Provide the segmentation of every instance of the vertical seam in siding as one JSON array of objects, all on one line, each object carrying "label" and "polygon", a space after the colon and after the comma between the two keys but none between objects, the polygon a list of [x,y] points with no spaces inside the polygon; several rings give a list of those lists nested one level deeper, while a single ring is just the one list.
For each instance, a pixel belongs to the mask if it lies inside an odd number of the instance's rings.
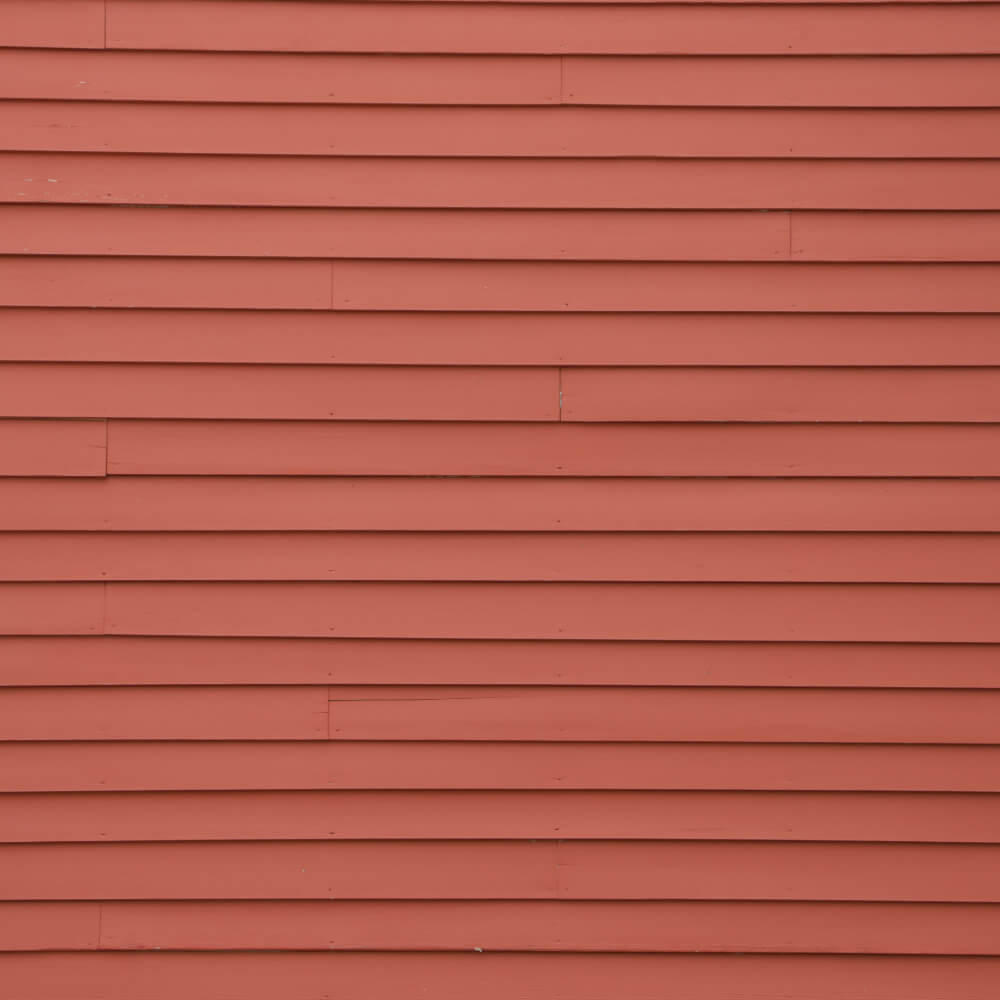
[{"label": "vertical seam in siding", "polygon": [[326,736],[328,742],[331,738],[331,713],[332,687],[328,685],[327,687],[326,706]]},{"label": "vertical seam in siding", "polygon": [[563,368],[561,365],[557,370],[557,385],[558,397],[557,418],[560,423],[563,419]]},{"label": "vertical seam in siding", "polygon": [[109,25],[109,19],[110,13],[108,5],[108,0],[104,0],[104,25],[103,48],[108,49]]},{"label": "vertical seam in siding", "polygon": [[96,948],[98,951],[102,950],[103,908],[103,902],[98,902],[97,917]]},{"label": "vertical seam in siding", "polygon": [[559,99],[558,103],[561,105],[565,103],[564,78],[564,66],[565,56],[561,54],[558,56],[559,62]]},{"label": "vertical seam in siding", "polygon": [[335,307],[334,286],[335,260],[330,260],[329,289],[329,309],[333,310]]},{"label": "vertical seam in siding", "polygon": [[787,214],[787,231],[788,239],[787,256],[789,260],[793,260],[793,224],[794,212],[790,211]]}]

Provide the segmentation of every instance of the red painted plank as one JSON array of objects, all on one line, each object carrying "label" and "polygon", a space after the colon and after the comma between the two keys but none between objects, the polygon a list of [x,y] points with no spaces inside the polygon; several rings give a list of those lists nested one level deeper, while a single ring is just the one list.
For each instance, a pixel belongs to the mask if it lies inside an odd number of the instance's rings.
[{"label": "red painted plank", "polygon": [[216,208],[92,206],[48,205],[1,205],[0,210],[0,250],[6,253],[212,256],[502,259],[659,260],[767,260],[788,258],[790,224],[787,213],[733,212],[604,212],[485,210]]},{"label": "red painted plank", "polygon": [[585,839],[996,843],[1000,842],[1000,796],[919,793],[576,791],[316,791],[79,793],[69,794],[7,794],[0,796],[0,840],[4,843],[289,840],[408,840]]},{"label": "red painted plank", "polygon": [[[279,54],[115,51],[32,52],[9,50],[0,64],[0,97],[22,99],[354,104],[425,104],[522,105],[559,103],[559,57],[522,56]],[[983,63],[988,89],[988,61],[974,60]]]},{"label": "red painted plank", "polygon": [[[851,56],[817,57],[813,56],[739,57],[674,55],[662,57],[568,56],[563,59],[563,101],[579,105],[693,105],[803,107],[995,107],[1000,99],[1000,61],[990,57]],[[69,97],[68,87],[53,91],[51,83],[33,82],[33,91],[17,91],[19,96]],[[104,63],[108,56],[89,57]]]},{"label": "red painted plank", "polygon": [[[382,898],[529,899],[557,897],[554,842],[305,842],[76,845],[24,845],[0,847],[4,874],[0,882],[0,899],[127,899]],[[943,862],[956,851],[972,852],[972,860],[990,847],[944,848]],[[988,897],[994,890],[987,877],[977,890]],[[941,847],[924,847],[921,852],[941,852]],[[869,854],[878,847],[863,848]]]},{"label": "red painted plank", "polygon": [[993,109],[801,109],[525,107],[417,107],[230,105],[26,100],[5,108],[5,130],[0,139],[0,150],[193,154],[473,157],[798,157],[989,158],[1000,154],[1000,111]]},{"label": "red painted plank", "polygon": [[348,533],[53,533],[0,533],[0,579],[16,581],[127,580],[215,580],[612,581],[664,581],[1000,583],[1000,534],[922,534],[620,533]]},{"label": "red painted plank", "polygon": [[5,420],[0,423],[0,477],[44,476],[49,477],[104,477],[106,467],[106,423],[102,420]]},{"label": "red painted plank", "polygon": [[107,1000],[132,1000],[138,990],[150,1000],[171,1000],[181,994],[200,1000],[220,1000],[234,994],[254,1000],[280,995],[291,1000],[308,1000],[325,994],[337,998],[353,996],[415,1000],[432,994],[445,1000],[459,1000],[474,994],[488,1000],[527,995],[533,990],[545,996],[599,1000],[638,1000],[653,995],[662,982],[670,982],[688,1000],[715,1000],[735,981],[757,1000],[784,1000],[790,989],[818,1000],[841,1000],[860,984],[884,997],[906,997],[910,1000],[991,1000],[1000,962],[990,958],[767,955],[481,955],[349,954],[171,955],[110,953],[49,956],[6,956],[0,968],[25,1000],[62,1000],[72,988],[74,996]]},{"label": "red painted plank", "polygon": [[[1000,642],[1000,619],[995,615],[1000,588],[994,585],[878,584],[588,583],[123,583],[107,583],[106,633],[128,635],[234,635],[450,638],[759,640],[980,642]],[[18,584],[28,593],[47,584]]]},{"label": "red painted plank", "polygon": [[108,472],[123,475],[376,475],[577,476],[1000,476],[1000,425],[733,425],[525,424],[382,422],[139,421],[113,420],[108,423]]},{"label": "red painted plank", "polygon": [[28,203],[290,206],[696,209],[765,209],[1000,210],[1000,162],[932,160],[897,161],[665,160],[486,159],[259,157],[50,153],[0,153],[0,201]]},{"label": "red painted plank", "polygon": [[102,49],[105,43],[105,0],[4,0],[0,7],[0,37],[3,45],[11,47],[30,46],[49,48]]},{"label": "red painted plank", "polygon": [[1000,368],[872,369],[846,368],[566,368],[561,375],[561,418],[568,421],[702,421],[833,422],[886,421],[994,422],[1000,419]]},{"label": "red painted plank", "polygon": [[321,684],[424,684],[678,686],[734,686],[901,688],[1000,688],[1000,663],[997,646],[972,644],[756,643],[703,642],[525,641],[150,637],[113,636],[87,637],[0,637],[0,685]]},{"label": "red painted plank", "polygon": [[0,903],[0,951],[63,950],[67,951],[92,950],[97,948],[101,924],[100,903],[44,903],[20,902],[16,903]]},{"label": "red painted plank", "polygon": [[329,309],[331,296],[331,264],[323,261],[198,260],[194,259],[154,258],[7,257],[0,259],[0,303],[5,305],[90,306],[125,308],[136,306],[218,308]]},{"label": "red painted plank", "polygon": [[171,1000],[182,995],[198,1000],[222,1000],[236,994],[249,1000],[268,1000],[278,994],[288,1000],[311,1000],[318,996],[415,1000],[431,995],[447,1000],[462,1000],[470,995],[496,1000],[537,993],[569,1000],[645,1000],[668,982],[687,1000],[716,1000],[735,982],[755,1000],[785,1000],[790,991],[818,1000],[840,1000],[862,986],[874,996],[923,1000],[992,1000],[1000,961],[984,957],[747,955],[477,955],[389,954],[120,954],[10,955],[0,960],[0,970],[24,1000],[62,1000],[68,995],[105,1000],[132,1000],[138,994],[149,1000]]},{"label": "red painted plank", "polygon": [[[732,843],[633,843],[565,842],[556,847],[560,880],[557,891],[560,898],[801,898],[919,900],[988,901],[995,892],[992,878],[980,881],[993,849],[987,846],[955,845],[750,844]],[[814,867],[823,858],[826,867],[821,876]]]},{"label": "red painted plank", "polygon": [[995,261],[1000,259],[1000,212],[929,213],[700,212],[366,209],[199,208],[138,206],[0,205],[0,251],[13,254],[396,258],[546,260],[751,260],[860,261]]},{"label": "red painted plank", "polygon": [[0,258],[0,304],[18,306],[162,307],[438,311],[756,312],[896,312],[983,313],[1000,311],[1000,265],[980,263],[720,263],[445,261],[259,260],[44,256]]},{"label": "red painted plank", "polygon": [[205,476],[110,477],[99,481],[10,480],[4,484],[4,504],[0,505],[0,528],[7,531],[290,531],[455,531],[840,531],[1000,532],[1000,483],[993,479],[716,479],[452,478],[290,478]]},{"label": "red painted plank", "polygon": [[967,213],[806,213],[794,213],[791,220],[789,249],[793,258],[805,260],[986,260],[997,259],[1000,248],[1000,214],[987,212]]},{"label": "red painted plank", "polygon": [[556,368],[489,368],[339,367],[238,365],[22,364],[0,364],[0,416],[95,416],[276,419],[477,420],[529,421],[559,419],[559,376]]},{"label": "red painted plank", "polygon": [[82,583],[72,584],[46,583],[27,587],[10,583],[0,583],[0,635],[29,635],[52,634],[84,635],[102,633],[104,629],[104,583]]},{"label": "red painted plank", "polygon": [[0,692],[0,740],[136,740],[165,738],[176,739],[325,739],[327,732],[327,693],[324,687],[285,687],[169,688],[100,688],[10,689]]},{"label": "red painted plank", "polygon": [[1000,735],[997,707],[1000,697],[994,692],[946,691],[674,688],[670,689],[506,688],[440,687],[430,693],[426,687],[390,688],[331,688],[330,729],[332,739],[584,740],[615,741],[768,742],[876,742],[999,743]]},{"label": "red painted plank", "polygon": [[[1000,741],[996,692],[896,690],[549,687],[423,687],[337,687],[332,690],[331,737],[336,740],[440,740],[573,742],[846,743],[952,743],[997,745]],[[0,693],[4,738],[12,740],[168,740],[313,739],[326,737],[326,687],[179,687],[6,689]]]},{"label": "red painted plank", "polygon": [[1000,747],[890,745],[755,744],[456,742],[219,742],[194,742],[12,743],[4,746],[0,791],[14,792],[364,788],[442,788],[774,790],[999,792],[1000,788]]},{"label": "red painted plank", "polygon": [[[365,261],[335,262],[332,308],[355,310],[604,311],[935,312],[1000,312],[1000,266],[988,264],[648,263]],[[140,305],[158,305],[156,301],[139,301]],[[207,281],[212,265],[204,265]],[[28,258],[23,266],[40,264]],[[8,304],[22,304],[20,296]]]},{"label": "red painted plank", "polygon": [[[534,105],[560,102],[559,57],[536,56],[224,53],[145,51],[55,51],[9,50],[0,66],[0,96],[20,99],[352,104]],[[566,56],[562,63],[564,103],[596,105],[875,107],[996,107],[1000,100],[1000,61],[990,56],[896,56],[885,58],[866,56],[674,56],[658,57]]]},{"label": "red painted plank", "polygon": [[390,842],[306,842],[10,845],[0,848],[4,872],[0,892],[3,899],[460,899],[750,899],[1000,902],[999,848],[989,845],[855,844],[699,842]]},{"label": "red painted plank", "polygon": [[837,314],[705,314],[413,313],[356,313],[189,310],[37,309],[0,308],[0,357],[6,360],[390,364],[635,365],[844,365],[939,366],[1000,364],[1000,344],[993,315]]},{"label": "red painted plank", "polygon": [[635,6],[625,15],[612,4],[570,6],[489,4],[477,5],[382,3],[232,2],[228,0],[161,0],[153,5],[127,0],[108,0],[107,46],[112,48],[213,50],[540,53],[776,53],[988,53],[1000,51],[1000,10],[996,4],[922,4],[790,6],[660,4]]},{"label": "red painted plank", "polygon": [[[367,950],[371,949],[520,951],[841,953],[848,954],[999,954],[1000,907],[978,904],[938,904],[842,903],[497,901],[483,902],[312,901],[306,902],[107,903],[102,906],[101,948],[111,950]],[[50,904],[13,904],[12,916],[24,908]],[[72,908],[88,904],[55,904]]]}]

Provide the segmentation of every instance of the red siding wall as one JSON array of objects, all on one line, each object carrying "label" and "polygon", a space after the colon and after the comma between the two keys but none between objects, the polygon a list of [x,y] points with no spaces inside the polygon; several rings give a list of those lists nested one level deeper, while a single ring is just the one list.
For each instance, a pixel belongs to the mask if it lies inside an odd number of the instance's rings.
[{"label": "red siding wall", "polygon": [[200,0],[0,0],[0,520],[0,995],[6,1000],[869,1000],[994,1000],[1000,991],[1000,135],[1000,4],[968,2],[822,4]]}]

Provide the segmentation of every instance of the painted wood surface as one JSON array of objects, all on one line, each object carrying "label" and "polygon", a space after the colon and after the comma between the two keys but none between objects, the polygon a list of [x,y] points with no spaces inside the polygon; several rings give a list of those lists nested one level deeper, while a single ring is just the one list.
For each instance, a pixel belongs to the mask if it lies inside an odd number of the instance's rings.
[{"label": "painted wood surface", "polygon": [[467,1000],[721,1000],[996,1000],[1000,960],[1000,5],[990,0],[688,0],[0,0],[0,983],[16,1000]]}]

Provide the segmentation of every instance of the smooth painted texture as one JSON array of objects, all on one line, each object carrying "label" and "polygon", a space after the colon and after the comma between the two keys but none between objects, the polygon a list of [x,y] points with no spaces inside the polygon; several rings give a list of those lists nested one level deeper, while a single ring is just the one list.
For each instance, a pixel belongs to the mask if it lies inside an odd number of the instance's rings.
[{"label": "smooth painted texture", "polygon": [[[248,1000],[264,1000],[280,993],[291,1000],[310,1000],[337,984],[334,996],[381,995],[406,1000],[419,1000],[432,990],[445,1000],[459,1000],[474,993],[488,1000],[502,1000],[526,984],[545,995],[599,1000],[655,994],[665,981],[673,983],[691,1000],[714,1000],[735,981],[756,1000],[784,1000],[790,990],[805,992],[819,1000],[838,1000],[859,981],[886,997],[904,996],[911,1000],[991,1000],[1000,966],[996,959],[955,957],[630,955],[479,955],[474,952],[455,955],[386,955],[261,954],[250,957],[240,954],[129,955],[123,954],[35,956],[21,955],[0,958],[0,970],[26,1000],[61,1000],[70,989],[93,1000],[132,1000],[137,990],[152,1000],[170,1000],[180,994],[204,999],[235,991]],[[81,980],[93,985],[90,995],[79,993]]]},{"label": "smooth painted texture", "polygon": [[1000,792],[1000,746],[932,745],[797,744],[792,754],[784,744],[724,743],[441,742],[317,741],[160,741],[130,742],[125,755],[115,742],[27,742],[4,745],[2,757],[6,769],[0,773],[3,792],[248,790],[304,788],[601,789],[853,791]]},{"label": "smooth painted texture", "polygon": [[291,580],[676,581],[1000,583],[1000,534],[751,533],[563,533],[559,534],[439,532],[315,533],[0,533],[0,580]]},{"label": "smooth painted texture", "polygon": [[196,365],[63,364],[29,365],[0,363],[0,416],[174,417],[207,418],[348,419],[553,421],[559,418],[559,372],[553,368],[487,368],[327,367],[282,365],[269,368],[257,365],[218,366]]},{"label": "smooth painted texture", "polygon": [[820,1000],[996,1000],[1000,945],[1000,5],[990,0],[689,0],[0,0],[0,973],[0,994],[21,1000]]},{"label": "smooth painted texture", "polygon": [[0,684],[7,686],[71,686],[85,680],[91,685],[250,684],[403,684],[564,685],[851,688],[951,688],[1000,689],[1000,665],[993,646],[985,644],[738,642],[518,640],[346,639],[195,637],[50,636],[0,638]]},{"label": "smooth painted texture", "polygon": [[921,478],[746,478],[428,477],[115,475],[96,481],[12,479],[4,484],[5,503],[0,506],[0,531],[525,531],[529,532],[614,531],[1000,532],[1000,484],[993,479]]},{"label": "smooth painted texture", "polygon": [[158,155],[0,152],[0,199],[16,203],[318,207],[757,210],[795,209],[850,210],[1000,210],[1000,163],[994,160],[804,160],[552,159],[498,158],[283,157],[164,154]]},{"label": "smooth painted texture", "polygon": [[174,841],[451,839],[456,840],[557,838],[564,840],[627,838],[633,840],[689,840],[1000,843],[1000,795],[749,792],[595,792],[291,791],[287,792],[155,793],[0,795],[0,841],[13,843]]},{"label": "smooth painted texture", "polygon": [[170,101],[289,104],[547,105],[556,103],[589,105],[817,107],[996,107],[1000,98],[1000,60],[990,56],[735,56],[665,56],[661,57],[384,54],[335,54],[70,50],[39,52],[28,49],[7,51],[0,66],[0,94],[5,98],[63,100]]},{"label": "smooth painted texture", "polygon": [[0,138],[0,149],[144,153],[474,157],[831,157],[930,157],[995,158],[1000,150],[1000,110],[851,109],[525,108],[280,107],[97,102],[19,101],[5,111],[6,132]]},{"label": "smooth painted texture", "polygon": [[0,420],[0,477],[103,477],[106,472],[106,452],[107,426],[105,420],[14,420]]},{"label": "smooth painted texture", "polygon": [[888,212],[748,212],[467,210],[379,209],[193,208],[177,207],[168,213],[151,206],[0,205],[0,249],[9,252],[55,255],[151,255],[223,257],[303,257],[464,259],[614,260],[993,261],[1000,259],[1000,213]]},{"label": "smooth painted texture", "polygon": [[121,475],[396,475],[684,477],[711,476],[772,477],[953,477],[1000,476],[1000,425],[890,424],[580,424],[372,422],[137,421],[108,421],[108,472]]},{"label": "smooth painted texture", "polygon": [[467,313],[292,312],[248,310],[21,308],[0,308],[0,359],[15,361],[123,361],[229,363],[442,365],[753,366],[995,366],[1000,364],[1000,343],[992,314],[643,313]]},{"label": "smooth painted texture", "polygon": [[612,4],[436,4],[335,2],[320,5],[294,0],[232,3],[228,0],[156,0],[151,6],[139,0],[107,0],[107,48],[322,52],[339,51],[502,53],[711,54],[1000,53],[1000,10],[995,3],[854,5],[763,5],[643,4],[632,7],[626,16]]}]

